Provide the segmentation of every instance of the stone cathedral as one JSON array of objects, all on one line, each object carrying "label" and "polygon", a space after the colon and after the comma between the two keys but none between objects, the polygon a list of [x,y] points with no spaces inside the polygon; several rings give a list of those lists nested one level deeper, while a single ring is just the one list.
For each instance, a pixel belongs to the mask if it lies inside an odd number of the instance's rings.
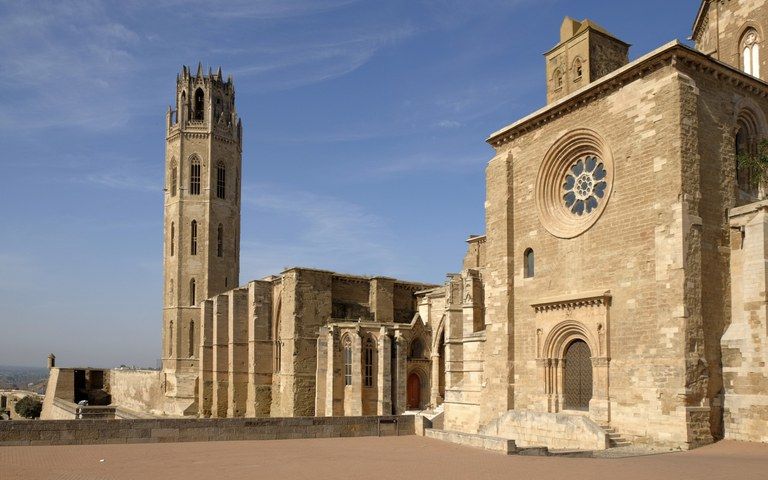
[{"label": "stone cathedral", "polygon": [[[383,415],[426,412],[444,435],[511,438],[520,446],[595,450],[629,442],[692,448],[724,438],[768,443],[768,201],[758,173],[745,168],[738,158],[758,152],[760,142],[768,138],[768,0],[704,0],[694,13],[693,48],[675,40],[630,62],[628,44],[592,21],[563,20],[558,41],[545,55],[546,106],[494,132],[485,140],[494,151],[486,169],[486,233],[469,237],[460,272],[448,274],[444,285],[431,285],[381,277],[365,277],[298,267],[241,285],[239,279],[240,194],[243,128],[236,113],[234,85],[219,72],[183,69],[176,83],[175,107],[167,113],[165,175],[163,371],[109,371],[105,386],[114,404],[155,415],[218,417]],[[48,391],[72,389],[64,369],[53,369]]]}]

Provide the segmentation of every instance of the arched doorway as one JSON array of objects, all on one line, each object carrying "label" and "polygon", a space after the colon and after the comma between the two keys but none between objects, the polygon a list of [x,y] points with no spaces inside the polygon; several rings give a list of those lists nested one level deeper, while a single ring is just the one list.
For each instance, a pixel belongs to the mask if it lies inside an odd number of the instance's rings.
[{"label": "arched doorway", "polygon": [[407,385],[407,405],[408,409],[419,409],[421,406],[421,380],[418,374],[412,373],[408,376]]},{"label": "arched doorway", "polygon": [[589,411],[589,403],[592,397],[592,370],[591,353],[588,344],[581,340],[575,340],[568,346],[564,356],[564,409]]}]

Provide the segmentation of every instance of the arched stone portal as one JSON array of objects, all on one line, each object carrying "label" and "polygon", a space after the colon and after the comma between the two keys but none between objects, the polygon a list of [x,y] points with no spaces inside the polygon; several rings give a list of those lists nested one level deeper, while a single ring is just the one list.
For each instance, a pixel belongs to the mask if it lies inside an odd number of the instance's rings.
[{"label": "arched stone portal", "polygon": [[593,389],[592,380],[592,370],[591,355],[589,347],[586,342],[579,340],[575,340],[568,346],[564,356],[564,409],[588,411]]},{"label": "arched stone portal", "polygon": [[541,383],[540,408],[545,412],[553,413],[568,410],[588,411],[591,418],[601,422],[610,422],[609,371],[610,358],[609,347],[609,318],[610,292],[590,292],[585,294],[550,299],[534,304],[536,329],[535,339]]}]

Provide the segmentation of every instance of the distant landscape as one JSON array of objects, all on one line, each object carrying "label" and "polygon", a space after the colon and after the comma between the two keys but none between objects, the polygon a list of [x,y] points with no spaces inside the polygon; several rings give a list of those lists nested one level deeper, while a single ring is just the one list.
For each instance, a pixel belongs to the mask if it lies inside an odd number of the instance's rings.
[{"label": "distant landscape", "polygon": [[29,390],[37,393],[44,394],[48,376],[48,368],[34,367],[4,366],[0,366],[0,390],[18,389],[23,390]]}]

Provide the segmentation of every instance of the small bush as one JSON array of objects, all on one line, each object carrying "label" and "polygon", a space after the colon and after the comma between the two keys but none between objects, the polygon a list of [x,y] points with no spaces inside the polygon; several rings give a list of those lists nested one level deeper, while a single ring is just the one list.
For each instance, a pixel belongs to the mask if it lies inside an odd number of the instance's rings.
[{"label": "small bush", "polygon": [[42,402],[31,396],[27,396],[17,402],[15,406],[15,410],[17,414],[25,418],[33,419],[34,418],[39,418],[42,408]]}]

